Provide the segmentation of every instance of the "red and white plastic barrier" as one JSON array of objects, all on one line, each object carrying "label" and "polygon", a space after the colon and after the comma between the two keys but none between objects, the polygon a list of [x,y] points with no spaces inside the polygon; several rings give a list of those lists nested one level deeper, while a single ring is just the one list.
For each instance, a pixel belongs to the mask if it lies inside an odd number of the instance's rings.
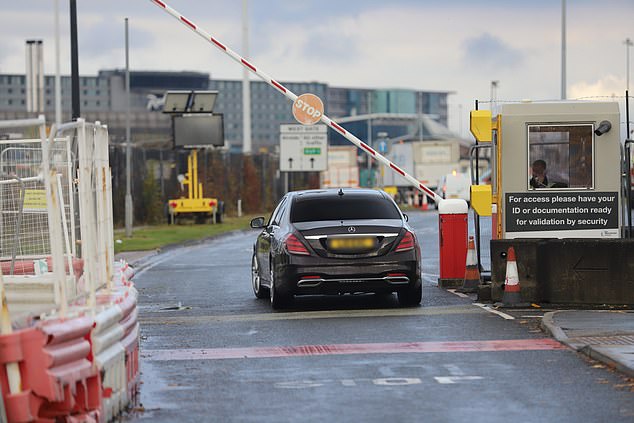
[{"label": "red and white plastic barrier", "polygon": [[91,345],[86,339],[92,328],[93,320],[89,317],[84,316],[71,319],[46,321],[33,327],[0,337],[0,360],[3,364],[10,361],[19,363],[22,385],[18,394],[5,394],[8,390],[8,381],[4,366],[0,366],[0,379],[8,422],[29,422],[44,419],[54,420],[72,415],[95,419],[99,419],[101,400],[101,392],[99,372],[90,360]]},{"label": "red and white plastic barrier", "polygon": [[[139,381],[139,329],[137,305],[138,293],[127,276],[133,276],[134,272],[125,262],[116,263],[111,290],[104,289],[97,293],[98,311],[94,315],[82,305],[69,306],[69,314],[78,316],[71,318],[54,317],[42,320],[31,327],[0,336],[0,383],[8,422],[31,422],[49,420],[58,420],[90,422],[111,421],[128,405],[136,399]],[[18,363],[21,382],[17,392],[12,392],[6,364]]]},{"label": "red and white plastic barrier", "polygon": [[134,287],[130,285],[126,286],[115,287],[113,291],[100,293],[97,297],[98,303],[106,303],[110,304],[95,316],[95,322],[91,337],[95,364],[103,376],[102,384],[104,389],[103,408],[105,421],[117,416],[130,401],[136,398],[136,391],[139,373],[138,364],[138,346],[139,328],[137,319],[138,313],[136,308],[138,293]]},{"label": "red and white plastic barrier", "polygon": [[[226,54],[231,58],[253,73],[289,99],[294,103],[298,96],[248,61],[226,46],[213,36],[202,29],[191,20],[187,18],[161,0],[150,0],[156,5],[171,15],[181,23]],[[435,192],[410,175],[348,131],[324,114],[319,119],[324,123],[347,139],[363,151],[401,176],[417,189],[438,203],[442,199]]]}]

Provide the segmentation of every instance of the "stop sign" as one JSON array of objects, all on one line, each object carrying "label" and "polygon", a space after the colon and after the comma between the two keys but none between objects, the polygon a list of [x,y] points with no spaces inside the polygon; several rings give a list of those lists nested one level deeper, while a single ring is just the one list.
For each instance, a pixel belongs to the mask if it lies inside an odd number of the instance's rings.
[{"label": "stop sign", "polygon": [[313,125],[319,121],[323,115],[324,109],[323,103],[319,97],[313,94],[306,93],[301,95],[294,101],[292,111],[295,118],[298,122],[304,125]]}]

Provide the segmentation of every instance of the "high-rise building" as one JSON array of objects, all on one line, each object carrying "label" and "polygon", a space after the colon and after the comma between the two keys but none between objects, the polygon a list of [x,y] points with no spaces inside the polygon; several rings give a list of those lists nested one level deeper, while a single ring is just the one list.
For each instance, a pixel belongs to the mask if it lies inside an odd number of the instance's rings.
[{"label": "high-rise building", "polygon": [[[242,80],[211,79],[209,74],[196,72],[135,71],[130,73],[132,142],[171,143],[171,126],[170,117],[161,113],[163,94],[169,90],[214,90],[219,91],[213,113],[223,113],[226,145],[238,151],[242,143]],[[406,89],[379,89],[334,87],[318,82],[282,82],[286,87],[298,95],[310,92],[323,99],[326,114],[335,119],[349,116],[373,114],[423,114],[444,127],[447,123],[447,96],[452,93],[448,91],[426,91]],[[125,134],[125,112],[126,108],[125,75],[124,70],[102,70],[95,76],[80,76],[80,96],[82,115],[89,120],[97,120],[108,123],[113,142],[123,142]],[[250,81],[252,137],[253,152],[279,144],[279,124],[296,123],[292,115],[290,101],[263,81],[254,80]],[[32,115],[27,112],[27,89],[25,75],[13,74],[0,74],[0,119],[12,119]],[[44,109],[48,121],[54,121],[54,76],[48,74],[44,79]],[[71,105],[70,77],[64,75],[61,79],[63,120],[69,120]],[[405,127],[401,130],[392,130],[395,137],[411,130]],[[337,135],[331,132],[329,136],[332,140],[338,140]],[[362,139],[368,134],[357,134]]]}]

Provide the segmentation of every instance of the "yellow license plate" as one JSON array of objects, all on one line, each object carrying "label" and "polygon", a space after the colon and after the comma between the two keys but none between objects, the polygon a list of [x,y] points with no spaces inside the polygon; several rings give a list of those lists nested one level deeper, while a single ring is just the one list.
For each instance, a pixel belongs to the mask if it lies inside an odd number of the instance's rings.
[{"label": "yellow license plate", "polygon": [[360,237],[356,238],[335,238],[329,240],[329,247],[334,250],[349,250],[366,249],[370,249],[374,247],[375,243],[373,238],[365,237]]}]

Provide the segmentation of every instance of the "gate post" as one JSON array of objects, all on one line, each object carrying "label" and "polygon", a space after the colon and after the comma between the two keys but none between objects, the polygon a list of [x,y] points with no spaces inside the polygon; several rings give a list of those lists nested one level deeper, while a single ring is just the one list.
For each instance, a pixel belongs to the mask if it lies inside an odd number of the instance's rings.
[{"label": "gate post", "polygon": [[446,288],[461,287],[463,284],[466,268],[467,241],[468,229],[468,206],[465,200],[457,199],[442,199],[438,205],[439,217],[439,241],[440,273],[438,281],[439,287]]}]

